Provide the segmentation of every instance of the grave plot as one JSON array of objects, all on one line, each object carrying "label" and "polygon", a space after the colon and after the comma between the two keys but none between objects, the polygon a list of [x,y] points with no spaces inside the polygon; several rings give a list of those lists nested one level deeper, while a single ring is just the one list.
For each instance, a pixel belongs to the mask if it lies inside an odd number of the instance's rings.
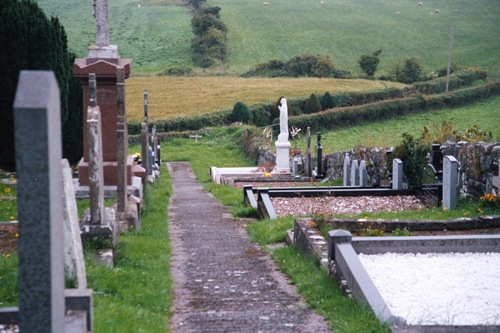
[{"label": "grave plot", "polygon": [[500,275],[500,238],[499,234],[489,235],[420,236],[412,237],[353,237],[350,232],[343,230],[333,230],[328,233],[328,240],[315,228],[311,227],[309,219],[297,218],[295,222],[293,241],[302,251],[316,257],[332,277],[339,279],[341,287],[344,291],[369,306],[378,318],[391,326],[391,331],[397,333],[424,332],[436,333],[451,332],[498,332],[500,328],[500,316],[498,316]]}]

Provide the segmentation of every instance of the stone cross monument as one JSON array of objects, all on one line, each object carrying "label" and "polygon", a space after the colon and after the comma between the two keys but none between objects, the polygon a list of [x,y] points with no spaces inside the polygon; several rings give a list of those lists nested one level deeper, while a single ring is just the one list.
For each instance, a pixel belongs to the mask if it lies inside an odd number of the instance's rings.
[{"label": "stone cross monument", "polygon": [[108,0],[93,0],[93,15],[95,19],[96,23],[96,45],[89,48],[89,58],[118,58],[118,51],[116,45],[109,45],[109,34],[108,11]]},{"label": "stone cross monument", "polygon": [[[89,73],[95,73],[96,79],[96,96],[92,99],[98,101],[101,115],[102,150],[103,157],[104,185],[118,185],[118,154],[117,149],[123,149],[123,145],[119,148],[117,140],[117,134],[119,119],[119,104],[117,86],[117,69],[123,66],[125,79],[130,76],[132,59],[119,58],[117,46],[109,44],[108,11],[108,0],[93,0],[93,13],[96,23],[96,44],[89,47],[88,57],[75,59],[73,66],[74,76],[81,79],[83,88],[83,99],[84,155],[78,165],[79,175],[79,184],[83,186],[89,186],[89,164],[87,130],[87,110],[90,105]],[[127,172],[127,186],[132,184],[132,170],[133,160],[132,156],[127,156],[126,162]]]},{"label": "stone cross monument", "polygon": [[276,168],[275,172],[281,174],[290,174],[289,151],[291,145],[288,140],[289,136],[288,131],[288,110],[289,110],[287,101],[284,97],[280,97],[277,102],[276,105],[280,112],[280,133],[278,136],[278,141],[275,142],[276,148]]}]

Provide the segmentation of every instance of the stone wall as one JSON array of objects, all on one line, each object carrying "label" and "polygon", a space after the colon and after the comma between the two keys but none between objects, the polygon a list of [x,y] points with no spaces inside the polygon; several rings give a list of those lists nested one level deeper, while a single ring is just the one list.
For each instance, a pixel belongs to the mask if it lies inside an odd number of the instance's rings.
[{"label": "stone wall", "polygon": [[[498,194],[500,190],[492,185],[492,177],[499,175],[500,143],[484,143],[482,142],[470,143],[463,142],[455,143],[448,142],[442,146],[443,155],[453,155],[458,160],[458,188],[461,196],[476,199],[487,193],[493,193]],[[359,147],[355,149],[324,155],[324,162],[326,175],[332,179],[343,179],[343,165],[346,154],[352,159],[366,160],[368,177],[368,186],[379,186],[387,183],[388,174],[392,171],[390,166],[386,164],[387,158],[386,153],[389,149],[376,147],[370,148]]]}]

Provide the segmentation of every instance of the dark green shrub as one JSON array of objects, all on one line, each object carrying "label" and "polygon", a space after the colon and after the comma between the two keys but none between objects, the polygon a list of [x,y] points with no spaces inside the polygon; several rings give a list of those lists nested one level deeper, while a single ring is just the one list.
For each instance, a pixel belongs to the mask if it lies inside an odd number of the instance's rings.
[{"label": "dark green shrub", "polygon": [[176,66],[167,69],[159,74],[161,76],[188,76],[192,74],[193,72],[193,68],[188,66]]},{"label": "dark green shrub", "polygon": [[339,94],[332,95],[333,107],[341,107],[353,105],[351,103],[351,99],[349,95],[350,94],[341,93]]},{"label": "dark green shrub", "polygon": [[394,158],[399,158],[403,163],[403,171],[404,177],[410,187],[418,186],[422,185],[423,170],[427,162],[426,156],[429,151],[429,146],[421,144],[419,140],[414,139],[412,135],[405,133],[402,136],[402,143],[394,148],[392,156]]},{"label": "dark green shrub", "polygon": [[240,102],[238,102],[234,105],[230,118],[231,122],[242,122],[246,124],[247,124],[251,123],[252,119],[252,114],[244,103]]},{"label": "dark green shrub", "polygon": [[322,106],[316,94],[312,93],[306,102],[304,109],[304,113],[309,114],[318,112],[322,110]]},{"label": "dark green shrub", "polygon": [[60,93],[63,157],[69,159],[71,163],[75,163],[83,155],[82,110],[81,86],[79,80],[73,77],[72,68],[74,57],[68,50],[66,33],[58,18],[48,18],[35,1],[4,0],[0,2],[0,117],[0,167],[9,170],[15,170],[14,132],[13,117],[13,104],[20,70],[52,70],[56,77]]},{"label": "dark green shrub", "polygon": [[267,111],[263,108],[255,108],[251,110],[254,125],[260,127],[269,125],[271,121],[271,117],[270,112]]},{"label": "dark green shrub", "polygon": [[394,77],[396,81],[401,83],[410,84],[416,82],[420,80],[424,73],[422,65],[418,59],[414,57],[404,57],[401,62],[395,65],[391,71],[392,76]]},{"label": "dark green shrub", "polygon": [[372,55],[362,55],[357,61],[361,69],[367,76],[372,78],[377,69],[378,65],[380,61],[379,56],[383,49],[379,49],[371,54]]},{"label": "dark green shrub", "polygon": [[332,97],[330,93],[328,92],[327,92],[321,97],[320,102],[324,109],[328,109],[334,107],[334,102]]}]

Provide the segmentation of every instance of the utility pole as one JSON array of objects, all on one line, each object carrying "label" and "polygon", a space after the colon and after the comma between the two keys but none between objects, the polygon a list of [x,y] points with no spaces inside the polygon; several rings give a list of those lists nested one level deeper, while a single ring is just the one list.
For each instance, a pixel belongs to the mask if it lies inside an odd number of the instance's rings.
[{"label": "utility pole", "polygon": [[455,29],[451,28],[450,35],[450,40],[449,53],[447,70],[446,83],[445,93],[446,92],[448,92],[449,88],[449,84],[451,65],[452,60],[453,42],[453,34],[454,30]]}]

